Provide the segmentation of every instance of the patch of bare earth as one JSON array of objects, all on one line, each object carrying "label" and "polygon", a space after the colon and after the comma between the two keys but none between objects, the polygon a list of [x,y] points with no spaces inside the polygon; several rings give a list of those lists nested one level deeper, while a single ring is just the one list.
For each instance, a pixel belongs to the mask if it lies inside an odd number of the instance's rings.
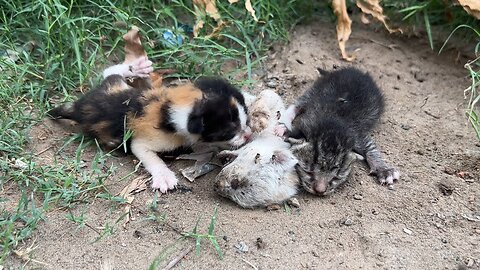
[{"label": "patch of bare earth", "polygon": [[[423,41],[400,39],[356,25],[349,46],[360,49],[353,65],[370,73],[385,93],[388,108],[374,136],[385,158],[402,172],[401,180],[391,190],[376,183],[363,164],[356,165],[353,180],[331,197],[319,198],[303,193],[299,195],[300,209],[292,208],[291,212],[241,209],[213,192],[214,172],[192,183],[182,179],[181,183],[191,188],[191,192],[175,192],[160,196],[159,210],[167,214],[168,226],[144,220],[148,215],[147,204],[154,196],[151,190],[137,194],[132,209],[135,219],[123,229],[120,222],[116,227],[113,234],[95,242],[99,233],[88,227],[81,227],[65,218],[66,210],[51,210],[32,238],[36,239],[37,247],[32,254],[33,258],[49,265],[30,264],[43,269],[98,269],[104,264],[116,269],[146,269],[158,254],[179,238],[178,231],[191,231],[199,215],[203,217],[199,227],[200,232],[206,232],[210,216],[218,203],[216,233],[225,258],[220,260],[210,243],[203,241],[201,255],[197,256],[192,252],[179,262],[177,269],[326,269],[455,269],[465,267],[475,269],[480,268],[480,222],[477,218],[480,214],[480,150],[473,133],[464,116],[465,104],[462,91],[469,85],[465,70],[448,53],[437,56]],[[309,26],[297,27],[291,36],[291,43],[271,53],[266,74],[260,81],[255,92],[270,87],[275,89],[290,102],[312,84],[317,75],[315,68],[351,65],[340,60],[333,25],[319,23]],[[114,223],[122,214],[123,208],[97,198],[93,203],[79,206],[73,211],[78,214],[85,210],[86,222],[94,228]],[[61,128],[46,122],[32,130],[32,147],[35,153],[52,145],[51,149],[38,156],[39,161],[48,162],[63,142],[57,138],[64,135]],[[114,192],[119,192],[132,178],[118,182],[120,178],[135,168],[131,156],[107,160],[118,168],[114,176],[107,181]],[[165,265],[184,248],[193,245],[193,241],[181,242],[181,247],[171,253],[161,265]],[[249,248],[243,253],[234,246],[243,241]],[[35,135],[54,129],[54,133],[42,139]],[[173,168],[179,168],[187,163],[175,163]],[[256,244],[259,237],[264,244]],[[10,264],[19,265],[17,260]]]}]

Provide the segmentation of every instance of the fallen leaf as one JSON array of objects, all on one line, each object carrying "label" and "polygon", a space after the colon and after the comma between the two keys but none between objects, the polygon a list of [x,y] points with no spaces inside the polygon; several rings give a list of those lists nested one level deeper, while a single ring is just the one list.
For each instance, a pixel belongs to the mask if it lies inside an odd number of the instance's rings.
[{"label": "fallen leaf", "polygon": [[123,227],[125,228],[127,224],[131,219],[131,205],[135,198],[135,194],[136,194],[147,189],[147,187],[146,183],[149,178],[144,176],[140,176],[132,180],[132,181],[129,185],[125,186],[119,194],[119,196],[120,196],[126,200],[126,205],[124,209],[124,211],[126,219],[124,223],[123,222]]},{"label": "fallen leaf", "polygon": [[197,37],[199,32],[204,26],[205,22],[202,18],[205,14],[214,19],[217,23],[217,27],[213,31],[213,32],[207,36],[211,37],[215,35],[224,27],[225,23],[221,19],[221,17],[216,6],[216,0],[193,0],[193,4],[195,9],[195,13],[197,21],[193,29],[193,33],[194,37]]},{"label": "fallen leaf", "polygon": [[125,58],[124,63],[129,63],[137,59],[142,56],[147,56],[146,52],[143,47],[141,43],[139,31],[139,27],[134,26],[122,37],[125,41],[124,52],[125,50]]},{"label": "fallen leaf", "polygon": [[336,28],[337,32],[337,39],[342,56],[343,59],[347,61],[352,61],[356,58],[354,55],[350,56],[346,53],[345,48],[346,43],[348,40],[351,33],[351,24],[352,22],[348,15],[345,0],[332,0],[332,6],[333,10],[337,18],[337,24]]},{"label": "fallen leaf", "polygon": [[473,16],[477,19],[480,19],[480,1],[476,0],[456,0],[455,2],[459,3],[464,9],[467,13]]},{"label": "fallen leaf", "polygon": [[206,38],[212,38],[218,35],[221,30],[227,25],[227,23],[223,21],[220,21],[217,25],[212,31],[211,33],[206,36]]},{"label": "fallen leaf", "polygon": [[256,22],[258,22],[258,19],[255,14],[255,10],[253,8],[250,0],[246,0],[245,3],[245,7],[248,12],[250,12],[251,16],[253,17]]},{"label": "fallen leaf", "polygon": [[[372,16],[381,22],[382,22],[386,29],[391,33],[398,32],[403,33],[401,29],[399,28],[390,28],[386,22],[387,17],[383,14],[383,9],[380,5],[380,0],[357,0],[356,5],[360,8],[363,13],[368,14]],[[366,23],[365,22],[365,21],[362,15],[362,22]]]},{"label": "fallen leaf", "polygon": [[31,258],[30,255],[36,248],[36,246],[34,247],[35,242],[34,240],[30,246],[23,249],[16,249],[12,251],[14,255],[16,255],[18,258],[27,263],[31,261],[33,262],[47,266],[49,266],[49,264]]}]

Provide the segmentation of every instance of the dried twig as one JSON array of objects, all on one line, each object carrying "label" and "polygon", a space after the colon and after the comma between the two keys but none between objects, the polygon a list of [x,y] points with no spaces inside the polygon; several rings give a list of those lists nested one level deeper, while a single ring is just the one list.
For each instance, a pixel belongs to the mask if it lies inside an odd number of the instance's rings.
[{"label": "dried twig", "polygon": [[42,150],[35,154],[33,155],[38,156],[42,154],[52,148],[54,146],[50,146]]},{"label": "dried twig", "polygon": [[442,117],[433,114],[430,112],[426,110],[423,112],[430,116],[436,119],[440,119]]},{"label": "dried twig", "polygon": [[253,268],[253,269],[258,270],[258,269],[255,265],[248,261],[242,258],[241,260],[243,261]]},{"label": "dried twig", "polygon": [[171,269],[183,258],[195,248],[192,246],[182,251],[180,254],[167,264],[168,265],[164,267],[163,270],[169,270]]}]

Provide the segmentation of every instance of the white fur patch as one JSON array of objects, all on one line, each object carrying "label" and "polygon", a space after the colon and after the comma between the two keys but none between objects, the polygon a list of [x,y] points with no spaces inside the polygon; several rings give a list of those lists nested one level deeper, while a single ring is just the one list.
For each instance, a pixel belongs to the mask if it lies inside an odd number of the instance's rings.
[{"label": "white fur patch", "polygon": [[103,71],[103,77],[105,78],[111,75],[118,75],[125,76],[123,75],[129,72],[129,66],[126,64],[117,64],[119,65],[115,65],[108,68]]},{"label": "white fur patch", "polygon": [[173,107],[173,105],[170,109],[170,114],[171,120],[173,123],[178,134],[180,134],[186,138],[190,144],[194,143],[199,139],[199,135],[191,134],[188,130],[188,124],[189,116],[194,108],[192,106],[182,107]]}]

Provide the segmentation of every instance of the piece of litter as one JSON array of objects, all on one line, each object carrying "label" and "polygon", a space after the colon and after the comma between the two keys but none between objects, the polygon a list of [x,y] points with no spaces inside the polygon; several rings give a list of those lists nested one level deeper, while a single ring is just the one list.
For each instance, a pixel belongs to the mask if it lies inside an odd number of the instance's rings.
[{"label": "piece of litter", "polygon": [[247,244],[246,244],[242,241],[234,245],[234,246],[237,250],[239,252],[245,253],[249,251],[249,248]]},{"label": "piece of litter", "polygon": [[407,228],[405,228],[403,229],[404,233],[405,233],[409,235],[412,235],[413,233],[413,231]]},{"label": "piece of litter", "polygon": [[24,169],[28,168],[28,164],[19,159],[16,159],[13,165],[12,164],[12,168],[17,169]]},{"label": "piece of litter", "polygon": [[216,165],[211,163],[207,163],[200,166],[197,164],[194,165],[180,170],[181,174],[188,180],[192,182],[197,178],[206,174],[214,170],[219,166]]}]

